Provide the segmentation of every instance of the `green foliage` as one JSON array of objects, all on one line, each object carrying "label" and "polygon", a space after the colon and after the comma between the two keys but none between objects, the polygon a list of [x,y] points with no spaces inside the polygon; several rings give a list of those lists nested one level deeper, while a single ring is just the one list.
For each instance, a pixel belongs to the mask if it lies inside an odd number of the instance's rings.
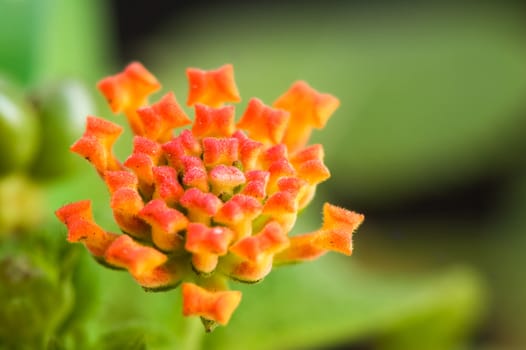
[{"label": "green foliage", "polygon": [[16,171],[25,170],[35,155],[37,148],[39,133],[37,125],[37,120],[32,107],[18,88],[0,76],[0,153],[3,155],[0,164],[0,176]]},{"label": "green foliage", "polygon": [[61,82],[53,86],[48,85],[42,88],[32,97],[37,109],[39,127],[41,132],[41,136],[37,154],[34,159],[30,172],[33,177],[39,179],[50,179],[55,180],[75,172],[79,167],[80,159],[68,149],[84,132],[86,115],[94,113],[95,109],[92,94],[78,81],[70,80]]},{"label": "green foliage", "polygon": [[96,0],[62,1],[58,0],[27,0],[23,1],[0,1],[0,70],[5,72],[23,85],[39,83],[65,77],[75,77],[94,83],[108,60],[107,54],[111,52],[108,46],[109,41],[102,1]]}]

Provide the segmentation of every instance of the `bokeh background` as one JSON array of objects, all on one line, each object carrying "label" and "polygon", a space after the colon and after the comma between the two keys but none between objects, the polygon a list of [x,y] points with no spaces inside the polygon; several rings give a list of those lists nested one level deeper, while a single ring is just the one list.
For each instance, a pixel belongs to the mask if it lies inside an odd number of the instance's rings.
[{"label": "bokeh background", "polygon": [[[73,91],[64,113],[78,125],[87,113],[112,116],[94,87],[99,78],[117,72],[130,61],[140,60],[160,79],[165,91],[173,90],[180,101],[187,99],[186,67],[210,69],[232,62],[243,101],[236,107],[239,115],[250,97],[257,96],[269,104],[299,78],[320,90],[338,96],[342,105],[323,131],[314,132],[313,142],[324,143],[331,179],[318,187],[317,199],[300,218],[298,232],[315,229],[320,222],[321,203],[329,201],[365,214],[367,220],[355,235],[355,252],[351,258],[328,256],[317,262],[275,270],[260,286],[234,286],[243,290],[244,299],[228,327],[218,329],[212,334],[183,341],[178,290],[162,294],[145,294],[127,275],[101,268],[82,251],[64,244],[66,230],[53,220],[53,209],[73,200],[94,199],[95,217],[109,229],[115,229],[105,189],[89,166],[71,155],[60,154],[78,170],[67,176],[38,177],[39,166],[26,167],[23,188],[38,187],[38,197],[20,202],[18,211],[22,217],[42,207],[41,221],[18,233],[5,227],[0,250],[4,310],[20,310],[0,313],[0,349],[21,347],[19,321],[35,339],[45,337],[47,348],[118,348],[300,349],[526,349],[526,219],[526,20],[521,2],[302,1],[200,1],[0,0],[0,74],[21,89],[42,116],[45,112],[46,91],[69,80],[64,90]],[[56,121],[52,128],[43,126],[45,140],[60,136],[63,123]],[[123,158],[129,151],[129,135],[119,142],[117,152]],[[1,195],[1,207],[13,209],[13,195]],[[82,127],[69,130],[64,144],[81,135]],[[62,309],[51,326],[42,320]],[[0,188],[14,188],[11,174]],[[14,142],[25,143],[23,136]]]}]

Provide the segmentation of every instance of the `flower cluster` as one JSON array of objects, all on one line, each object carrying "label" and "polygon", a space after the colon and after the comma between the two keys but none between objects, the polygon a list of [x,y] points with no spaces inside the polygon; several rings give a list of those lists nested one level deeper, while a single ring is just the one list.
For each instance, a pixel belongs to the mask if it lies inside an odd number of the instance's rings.
[{"label": "flower cluster", "polygon": [[[104,119],[88,115],[85,133],[70,149],[90,161],[105,182],[111,195],[111,209],[122,234],[109,233],[94,222],[90,201],[82,201],[66,205],[56,211],[56,216],[68,227],[68,241],[83,243],[96,260],[114,268],[125,269],[146,290],[164,290],[182,284],[184,316],[200,316],[207,331],[218,324],[225,325],[240,302],[241,292],[228,289],[228,279],[251,283],[260,281],[270,272],[273,266],[315,259],[330,250],[350,255],[352,251],[352,232],[364,221],[362,215],[328,204],[323,205],[323,226],[317,231],[288,237],[299,213],[312,199],[317,185],[331,176],[323,161],[324,153],[322,145],[306,145],[313,128],[322,128],[339,105],[338,99],[328,94],[319,93],[304,82],[296,82],[270,106],[253,97],[236,124],[234,106],[226,103],[240,102],[231,64],[210,71],[187,69],[190,90],[187,104],[195,109],[193,124],[170,91],[151,106],[147,102],[148,96],[161,88],[157,79],[139,63],[135,62],[126,67],[124,71],[99,82],[98,86],[114,113],[125,113],[134,135],[132,154],[122,164],[113,154],[112,147],[123,130],[120,126]],[[173,130],[191,125],[176,135]]]}]

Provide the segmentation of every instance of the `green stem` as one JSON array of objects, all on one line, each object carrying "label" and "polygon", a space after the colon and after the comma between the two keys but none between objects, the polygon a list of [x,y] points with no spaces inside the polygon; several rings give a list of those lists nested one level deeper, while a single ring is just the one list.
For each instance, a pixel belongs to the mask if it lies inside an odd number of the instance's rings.
[{"label": "green stem", "polygon": [[202,349],[202,340],[205,333],[203,326],[198,317],[184,317],[183,325],[183,329],[181,341],[181,345],[180,349],[185,350],[198,350]]}]

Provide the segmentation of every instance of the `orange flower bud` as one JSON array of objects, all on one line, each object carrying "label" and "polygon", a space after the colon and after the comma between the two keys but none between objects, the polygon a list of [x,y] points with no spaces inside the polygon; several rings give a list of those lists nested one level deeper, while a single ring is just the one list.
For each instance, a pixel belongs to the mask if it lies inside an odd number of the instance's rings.
[{"label": "orange flower bud", "polygon": [[90,201],[81,201],[63,206],[55,212],[57,218],[67,226],[68,230],[67,240],[70,242],[82,242],[95,257],[102,257],[109,244],[111,244],[117,235],[109,234],[92,221],[93,220]]},{"label": "orange flower bud", "polygon": [[194,187],[199,189],[204,192],[210,191],[209,190],[208,175],[201,159],[197,157],[191,156],[182,156],[180,160],[182,164],[183,170],[183,184],[188,187]]},{"label": "orange flower bud", "polygon": [[193,254],[192,261],[194,268],[203,273],[210,273],[216,268],[219,256],[225,255],[228,251],[228,246],[233,238],[233,234],[227,227],[216,227],[210,228],[204,224],[196,223],[189,223],[186,236],[185,249]]},{"label": "orange flower bud", "polygon": [[271,272],[273,264],[273,257],[270,255],[263,255],[258,261],[253,261],[234,255],[228,255],[222,262],[220,268],[222,273],[237,281],[247,283],[256,283],[262,280]]},{"label": "orange flower bud", "polygon": [[239,157],[239,161],[241,161],[244,171],[257,170],[259,167],[259,158],[261,153],[263,149],[263,144],[250,139],[242,132],[238,130],[233,135],[238,141]]},{"label": "orange flower bud", "polygon": [[227,106],[219,108],[214,108],[199,104],[195,104],[195,122],[192,128],[192,132],[195,136],[200,138],[205,137],[230,137],[233,133],[235,129],[234,120],[234,115],[235,111],[234,106]]},{"label": "orange flower bud", "polygon": [[159,166],[157,167],[153,167],[153,171],[155,188],[153,198],[158,198],[164,200],[170,207],[176,204],[182,195],[184,191],[181,185],[179,184],[176,170],[174,168],[167,166]]},{"label": "orange flower bud", "polygon": [[106,98],[111,108],[114,113],[126,112],[130,124],[135,133],[139,135],[142,135],[143,126],[135,112],[137,108],[145,104],[148,96],[160,88],[160,84],[153,75],[149,72],[138,62],[133,62],[126,67],[124,71],[113,76],[108,77],[102,80],[98,83],[98,87],[101,92]]},{"label": "orange flower bud", "polygon": [[288,152],[286,146],[283,144],[278,144],[265,150],[261,155],[260,159],[262,168],[267,169],[271,166],[272,163],[288,159]]},{"label": "orange flower bud", "polygon": [[280,265],[314,260],[325,254],[328,251],[322,247],[315,244],[315,242],[318,237],[318,232],[311,233],[293,236],[289,240],[289,247],[274,256],[274,265]]},{"label": "orange flower bud", "polygon": [[315,242],[317,246],[328,250],[332,250],[347,255],[352,255],[352,235],[354,232],[364,220],[364,216],[348,210],[326,203],[325,204],[323,210],[324,222],[322,227]]},{"label": "orange flower bud", "polygon": [[285,231],[290,231],[294,224],[296,220],[298,207],[296,199],[296,196],[287,191],[280,191],[271,195],[267,200],[264,206],[263,210],[263,214],[267,215],[273,218],[282,225]]},{"label": "orange flower bud", "polygon": [[208,137],[203,139],[203,158],[204,162],[207,167],[213,167],[220,164],[228,165],[232,165],[238,158],[238,140],[235,138],[218,138]]},{"label": "orange flower bud", "polygon": [[241,194],[236,194],[224,204],[214,217],[215,221],[226,225],[236,232],[236,239],[248,236],[252,234],[252,221],[259,216],[262,210],[262,206],[259,201],[254,198],[253,197]]},{"label": "orange flower bud", "polygon": [[231,195],[235,187],[237,187],[245,183],[246,179],[244,173],[237,168],[232,166],[228,166],[220,164],[214,167],[209,173],[209,180],[212,187],[212,192],[218,196],[223,193],[227,193]]},{"label": "orange flower bud", "polygon": [[153,199],[145,205],[138,215],[146,222],[152,226],[152,241],[158,248],[164,251],[173,251],[183,247],[183,239],[179,232],[187,228],[188,220],[182,213],[175,209],[168,207],[164,201],[160,199]]},{"label": "orange flower bud", "polygon": [[106,171],[104,174],[104,180],[106,183],[111,194],[112,194],[119,189],[123,188],[127,188],[137,190],[138,186],[138,180],[136,176],[132,173],[128,171],[122,170],[124,171]]},{"label": "orange flower bud", "polygon": [[322,229],[326,230],[335,229],[345,229],[352,232],[356,230],[363,221],[365,217],[361,214],[360,214],[332,205],[329,203],[325,203],[323,209],[323,224]]},{"label": "orange flower bud", "polygon": [[183,283],[182,287],[183,301],[183,314],[186,316],[199,316],[205,319],[217,322],[218,324],[225,325],[229,322],[232,314],[239,304],[241,300],[241,292],[237,291],[219,291],[211,292],[192,283]]},{"label": "orange flower bud", "polygon": [[245,175],[247,180],[246,185],[242,191],[243,194],[251,196],[261,201],[266,197],[266,190],[269,179],[270,173],[267,171],[257,170],[247,171]]},{"label": "orange flower bud", "polygon": [[273,256],[283,250],[288,246],[289,242],[287,235],[279,224],[275,222],[268,222],[261,232],[253,236],[243,238],[230,247],[230,251],[239,256],[252,262],[256,263],[268,256]]},{"label": "orange flower bud", "polygon": [[148,138],[160,142],[165,142],[171,140],[173,129],[186,125],[191,124],[191,121],[178,103],[174,94],[170,92],[162,97],[160,101],[150,106],[143,107],[137,110],[137,113],[142,122],[144,135]]},{"label": "orange flower bud", "polygon": [[89,116],[87,120],[86,130],[83,136],[69,148],[74,152],[80,155],[90,161],[101,176],[106,170],[120,170],[121,166],[113,154],[113,144],[122,132],[122,128],[118,125],[97,117]]},{"label": "orange flower bud", "polygon": [[167,262],[167,256],[156,249],[139,244],[127,235],[120,235],[108,248],[105,253],[105,258],[106,262],[117,267],[123,268],[128,270],[134,278],[140,280],[153,274],[156,269]]},{"label": "orange flower bud", "polygon": [[268,144],[276,144],[281,142],[285,132],[289,118],[289,113],[283,110],[275,109],[265,105],[262,101],[256,98],[252,98],[249,102],[247,109],[241,118],[236,127],[247,131],[252,139]]},{"label": "orange flower bud", "polygon": [[115,220],[123,232],[124,232],[140,239],[149,239],[150,230],[149,226],[138,216],[139,212],[143,209],[144,203],[137,190],[129,188],[121,188],[112,193],[110,205],[113,211],[113,215]]},{"label": "orange flower bud", "polygon": [[92,220],[93,218],[91,205],[91,201],[87,200],[83,200],[77,202],[66,205],[62,207],[55,211],[55,214],[59,220],[63,223],[67,225],[68,221],[73,218],[74,219],[79,219]]},{"label": "orange flower bud", "polygon": [[275,192],[278,188],[278,182],[281,178],[286,177],[290,177],[295,175],[295,171],[289,161],[285,159],[281,159],[273,162],[268,169],[270,175],[268,184],[267,189],[268,193],[271,194]]},{"label": "orange flower bud", "polygon": [[283,141],[290,150],[295,150],[304,146],[310,136],[312,128],[323,128],[330,117],[339,106],[339,100],[330,94],[319,93],[302,80],[293,84],[288,91],[281,96],[274,102],[273,106],[290,112],[290,118],[287,129],[284,136]]},{"label": "orange flower bud", "polygon": [[210,218],[216,214],[222,205],[221,200],[211,193],[205,193],[196,188],[187,189],[180,199],[180,204],[188,210],[188,216],[192,222],[199,222],[209,224]]},{"label": "orange flower bud", "polygon": [[187,74],[190,89],[187,104],[189,107],[199,103],[212,107],[219,107],[225,102],[238,102],[241,100],[234,80],[233,65],[227,64],[215,70],[208,71],[192,68],[187,69]]}]

